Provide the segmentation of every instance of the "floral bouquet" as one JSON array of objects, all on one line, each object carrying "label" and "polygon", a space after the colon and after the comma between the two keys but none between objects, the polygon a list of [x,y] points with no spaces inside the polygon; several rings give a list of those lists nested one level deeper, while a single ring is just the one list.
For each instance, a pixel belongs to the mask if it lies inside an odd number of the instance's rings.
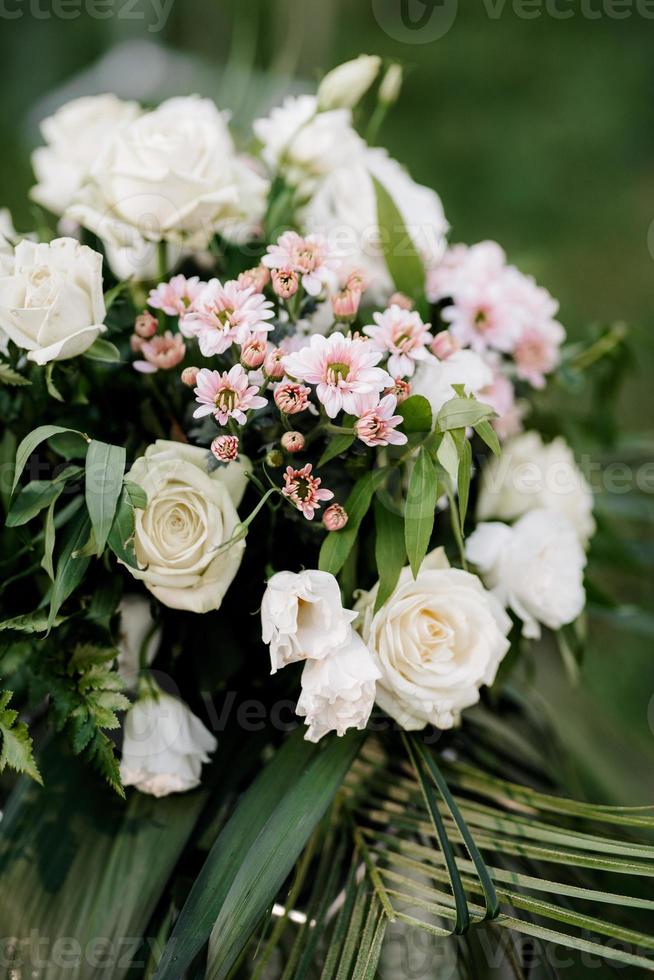
[{"label": "floral bouquet", "polygon": [[583,646],[587,551],[595,529],[592,491],[563,435],[568,419],[556,400],[619,373],[624,350],[621,328],[602,330],[588,344],[567,344],[552,295],[512,265],[498,244],[451,245],[440,199],[373,142],[402,85],[400,67],[365,55],[328,73],[316,94],[290,97],[253,126],[253,137],[238,150],[225,115],[208,98],[174,98],[151,110],[107,95],[75,100],[44,122],[32,197],[42,209],[38,232],[18,237],[5,215],[0,258],[2,529],[0,768],[20,772],[2,817],[2,942],[7,976],[367,978],[416,975],[396,957],[424,936],[431,959],[452,976],[477,978],[502,965],[517,977],[558,975],[559,965],[589,958],[652,973],[654,940],[637,926],[654,908],[641,882],[654,873],[654,811],[580,803],[562,796],[561,752],[527,676],[537,642],[555,636],[573,673]]}]

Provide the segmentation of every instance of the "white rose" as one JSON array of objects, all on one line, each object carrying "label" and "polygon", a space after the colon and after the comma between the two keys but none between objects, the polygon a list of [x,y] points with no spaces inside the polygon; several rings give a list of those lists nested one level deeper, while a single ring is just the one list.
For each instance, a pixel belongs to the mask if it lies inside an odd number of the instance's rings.
[{"label": "white rose", "polygon": [[326,74],[319,85],[317,96],[319,108],[323,110],[330,110],[340,108],[352,108],[357,104],[373,83],[379,72],[381,65],[381,58],[377,56],[361,55],[338,66]]},{"label": "white rose", "polygon": [[528,431],[506,442],[500,457],[491,459],[483,469],[477,508],[477,519],[481,521],[494,518],[504,521],[511,521],[534,509],[554,510],[566,515],[574,527],[581,542],[585,545],[594,532],[595,526],[592,514],[593,504],[592,490],[576,463],[571,449],[561,436],[546,444],[536,431]]},{"label": "white rose", "polygon": [[480,686],[493,684],[498,667],[509,648],[508,635],[512,623],[498,601],[472,573],[449,567],[441,548],[427,556],[415,581],[409,568],[403,569],[396,589],[379,611],[373,612],[378,585],[360,597],[356,607],[360,614],[359,629],[366,644],[375,657],[382,676],[377,685],[376,702],[406,730],[420,729],[430,723],[441,729],[450,728],[458,722],[461,711],[478,702]]},{"label": "white rose", "polygon": [[127,566],[130,572],[145,585],[158,601],[169,607],[201,613],[218,609],[241,563],[245,546],[244,540],[239,540],[220,550],[234,534],[239,521],[237,507],[244,493],[249,462],[245,457],[209,472],[210,455],[206,450],[179,443],[159,440],[146,450],[145,455],[136,460],[126,478],[139,485],[147,495],[147,505],[144,510],[136,510],[134,543],[139,569]]},{"label": "white rose", "polygon": [[385,260],[377,217],[377,201],[373,177],[386,189],[400,212],[407,231],[427,268],[441,259],[446,247],[445,236],[449,227],[438,195],[431,189],[416,183],[401,165],[380,148],[366,149],[363,153],[347,159],[323,181],[301,215],[304,231],[323,234],[338,247],[345,269],[360,269],[368,279],[371,298],[383,302],[393,292],[394,288]]},{"label": "white rose", "polygon": [[479,397],[483,402],[482,390],[493,382],[493,371],[478,354],[471,350],[466,349],[458,351],[442,361],[430,356],[419,362],[412,381],[412,393],[422,395],[428,399],[436,416],[444,404],[456,395],[453,385],[464,385],[465,394]]},{"label": "white rose", "polygon": [[317,742],[330,731],[336,731],[340,737],[350,728],[365,729],[374,704],[376,681],[381,675],[369,650],[353,629],[349,627],[348,640],[321,660],[309,659],[304,666],[301,679],[302,691],[296,710],[298,715],[305,717],[305,723],[309,726],[305,736],[307,741]]},{"label": "white rose", "polygon": [[143,596],[135,594],[127,594],[122,597],[118,609],[120,617],[117,665],[118,672],[129,689],[135,689],[141,668],[150,665],[157,651],[161,638],[161,630],[157,627],[151,613],[151,603]]},{"label": "white rose", "polygon": [[179,792],[185,792],[199,785],[202,764],[209,761],[210,755],[217,747],[217,740],[183,702],[159,689],[148,689],[126,714],[124,725],[124,737],[120,767],[121,780],[125,786],[133,785],[141,792],[160,797]]},{"label": "white rose", "polygon": [[261,608],[262,636],[264,643],[270,646],[272,673],[291,663],[309,658],[320,660],[348,639],[351,629],[350,624],[356,616],[354,612],[343,609],[339,585],[335,577],[329,573],[317,570],[306,570],[298,574],[286,571],[277,573],[268,581]]},{"label": "white rose", "polygon": [[86,351],[105,328],[105,308],[102,285],[102,255],[70,238],[62,238],[39,244],[24,240],[16,246],[11,270],[0,276],[0,327],[17,346],[28,351],[28,358],[42,365],[50,361],[72,358]]},{"label": "white rose", "polygon": [[39,204],[58,216],[64,213],[86,180],[94,163],[120,127],[136,118],[141,111],[137,103],[123,101],[110,93],[76,99],[67,103],[41,123],[41,132],[46,145],[38,148],[32,153],[32,165],[38,182],[30,192],[32,198]]},{"label": "white rose", "polygon": [[280,107],[274,108],[268,117],[256,120],[253,125],[255,134],[262,145],[262,158],[271,170],[281,172],[289,184],[297,188],[301,195],[307,196],[324,177],[340,167],[350,165],[363,153],[365,145],[352,126],[352,117],[349,109],[335,109],[323,112],[319,111],[316,97],[309,95],[289,96]]},{"label": "white rose", "polygon": [[107,242],[111,253],[126,266],[125,255],[134,252],[132,264],[136,272],[147,271],[153,263],[154,247],[144,247],[139,255],[139,243],[154,243],[162,240],[191,249],[204,249],[216,231],[243,237],[245,224],[254,225],[263,217],[268,184],[251,166],[238,158],[225,117],[211,100],[193,96],[170,99],[118,130],[93,167],[89,183],[66,213]]},{"label": "white rose", "polygon": [[523,636],[538,639],[541,633],[539,622],[554,630],[577,619],[585,605],[583,578],[586,556],[573,527],[565,515],[555,511],[535,510],[526,514],[511,527],[499,522],[481,523],[466,541],[466,557],[478,567],[487,586],[504,606],[510,608],[523,622]]}]

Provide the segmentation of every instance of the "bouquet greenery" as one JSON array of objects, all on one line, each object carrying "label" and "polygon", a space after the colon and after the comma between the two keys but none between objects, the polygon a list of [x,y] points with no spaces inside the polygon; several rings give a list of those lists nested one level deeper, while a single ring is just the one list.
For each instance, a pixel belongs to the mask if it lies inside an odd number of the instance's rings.
[{"label": "bouquet greenery", "polygon": [[[574,413],[560,409],[564,397],[600,393],[590,435],[611,441],[607,398],[627,360],[622,327],[601,330],[586,344],[566,344],[555,300],[492,242],[451,246],[440,199],[373,143],[380,124],[400,92],[401,70],[365,55],[328,73],[315,95],[293,96],[259,120],[245,149],[238,148],[225,116],[207,98],[176,98],[150,109],[106,95],[70,102],[44,123],[32,197],[44,210],[43,228],[21,238],[5,220],[0,255],[2,529],[0,767],[11,790],[2,819],[0,922],[7,977],[340,978],[425,975],[403,960],[424,935],[429,975],[538,977],[600,961],[652,973],[654,939],[641,930],[654,907],[642,883],[654,873],[654,811],[581,803],[562,796],[561,750],[525,677],[540,642],[554,636],[573,676],[583,650],[586,597],[612,608],[586,573],[594,533],[593,493],[566,440]],[[55,238],[45,212],[60,220]],[[615,543],[602,527],[595,542]]]}]

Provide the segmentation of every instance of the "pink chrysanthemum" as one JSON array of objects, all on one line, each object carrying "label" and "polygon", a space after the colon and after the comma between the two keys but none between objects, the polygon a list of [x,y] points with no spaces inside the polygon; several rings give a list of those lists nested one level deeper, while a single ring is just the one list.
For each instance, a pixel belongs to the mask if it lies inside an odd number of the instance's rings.
[{"label": "pink chrysanthemum", "polygon": [[234,343],[245,343],[251,334],[261,334],[273,329],[273,325],[267,322],[274,316],[273,304],[252,287],[242,288],[235,279],[224,284],[213,278],[199,295],[180,322],[180,329],[185,336],[197,336],[202,354],[207,357],[222,353]]},{"label": "pink chrysanthemum", "polygon": [[211,452],[219,462],[226,463],[234,461],[238,458],[239,450],[239,440],[237,436],[223,434],[215,438],[211,444]]},{"label": "pink chrysanthemum", "polygon": [[150,292],[148,299],[148,304],[151,308],[158,309],[171,316],[180,316],[185,314],[194,301],[207,285],[196,276],[187,279],[184,275],[176,275],[168,282],[162,283]]},{"label": "pink chrysanthemum", "polygon": [[516,373],[518,377],[529,382],[534,388],[541,389],[545,386],[545,376],[556,368],[560,359],[560,346],[564,338],[564,330],[556,321],[542,324],[524,330],[513,352],[516,366]]},{"label": "pink chrysanthemum", "polygon": [[335,270],[339,268],[340,262],[334,250],[322,235],[313,234],[303,237],[293,231],[288,231],[281,236],[276,244],[270,245],[261,263],[272,269],[292,269],[302,276],[302,284],[306,292],[313,297],[319,295],[324,286],[332,286],[336,284]]},{"label": "pink chrysanthemum", "polygon": [[432,340],[428,325],[424,324],[417,312],[408,310],[398,305],[392,305],[382,313],[377,312],[373,314],[376,326],[371,325],[364,328],[364,332],[370,337],[375,348],[385,353],[389,352],[388,369],[395,377],[411,377],[415,371],[416,361],[423,360],[427,357],[426,347]]},{"label": "pink chrysanthemum", "polygon": [[326,529],[330,531],[338,531],[343,529],[348,523],[348,515],[345,509],[340,504],[336,503],[331,505],[324,511],[322,521]]},{"label": "pink chrysanthemum", "polygon": [[169,330],[162,335],[157,335],[148,340],[140,340],[139,351],[143,355],[143,360],[134,361],[134,368],[141,373],[155,373],[159,370],[168,370],[176,366],[185,358],[185,346],[183,338],[179,334],[173,335]]},{"label": "pink chrysanthemum", "polygon": [[407,436],[395,429],[403,420],[402,415],[394,415],[397,404],[396,396],[386,395],[381,400],[378,405],[361,416],[355,424],[355,430],[359,439],[369,446],[404,445],[407,441]]},{"label": "pink chrysanthemum", "polygon": [[282,489],[282,494],[290,500],[303,514],[308,520],[312,520],[316,510],[320,508],[321,502],[332,499],[334,495],[332,491],[320,488],[321,478],[311,476],[313,465],[309,463],[300,469],[295,469],[291,466],[287,467],[284,477],[285,485]]},{"label": "pink chrysanthemum", "polygon": [[241,288],[254,288],[256,292],[261,293],[270,280],[270,271],[264,266],[260,265],[245,271],[239,274],[237,282]]},{"label": "pink chrysanthemum", "polygon": [[341,409],[355,416],[362,414],[367,396],[378,393],[394,383],[392,377],[384,370],[376,366],[383,357],[382,353],[374,349],[372,344],[364,340],[348,338],[338,331],[328,337],[313,335],[308,346],[288,355],[284,359],[285,370],[289,376],[317,386],[316,393],[330,418],[335,418]]},{"label": "pink chrysanthemum", "polygon": [[281,412],[288,415],[300,413],[308,408],[311,389],[303,385],[290,382],[285,382],[277,386],[274,393],[274,399],[277,406]]},{"label": "pink chrysanthemum", "polygon": [[241,365],[237,363],[227,372],[213,371],[205,368],[199,371],[195,394],[200,407],[195,410],[193,418],[201,418],[212,413],[221,425],[226,425],[230,417],[241,424],[246,422],[246,412],[251,409],[263,408],[267,403],[266,399],[258,394],[259,388],[254,385],[250,385],[248,377]]}]

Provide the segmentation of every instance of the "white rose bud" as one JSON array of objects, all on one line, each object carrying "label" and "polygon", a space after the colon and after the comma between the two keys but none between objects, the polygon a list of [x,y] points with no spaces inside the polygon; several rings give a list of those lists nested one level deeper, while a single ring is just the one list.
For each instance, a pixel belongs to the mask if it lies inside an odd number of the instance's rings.
[{"label": "white rose bud", "polygon": [[466,557],[478,567],[486,584],[505,607],[509,607],[523,622],[523,635],[528,638],[540,638],[540,623],[554,630],[577,619],[585,605],[583,573],[587,558],[574,528],[565,516],[555,511],[534,510],[521,517],[512,528],[500,522],[480,523],[466,542]]},{"label": "white rose bud", "polygon": [[51,361],[73,358],[85,352],[106,328],[103,323],[106,314],[102,286],[102,255],[70,238],[61,238],[40,245],[23,239],[16,247],[11,268],[0,276],[0,327],[17,346],[28,351],[27,358],[42,365]]},{"label": "white rose bud", "polygon": [[592,516],[593,502],[592,490],[576,463],[571,449],[561,436],[546,444],[536,431],[528,431],[506,442],[499,458],[493,457],[483,469],[476,516],[479,522],[493,518],[503,521],[511,521],[532,510],[539,509],[555,510],[566,515],[574,527],[581,542],[585,547],[596,527]]},{"label": "white rose bud", "polygon": [[190,790],[199,785],[202,764],[208,762],[217,745],[216,739],[183,702],[157,688],[145,692],[126,714],[120,773],[124,786],[135,786],[139,791],[158,797]]},{"label": "white rose bud", "polygon": [[458,723],[462,710],[478,702],[480,686],[493,684],[499,665],[509,648],[508,635],[512,623],[498,601],[472,573],[449,567],[441,548],[426,557],[415,580],[409,567],[403,570],[396,588],[384,605],[374,614],[377,586],[359,599],[356,609],[361,613],[359,628],[365,643],[374,656],[382,675],[377,684],[376,702],[406,730],[422,729],[429,723],[446,730]]},{"label": "white rose bud", "polygon": [[338,66],[325,75],[318,89],[318,106],[320,111],[341,108],[352,108],[356,105],[373,83],[379,72],[381,64],[381,58],[377,56],[362,55]]},{"label": "white rose bud", "polygon": [[302,692],[297,705],[297,714],[304,717],[308,727],[305,737],[307,741],[317,742],[331,730],[342,736],[348,728],[365,729],[374,704],[376,681],[381,675],[368,649],[359,636],[349,627],[349,636],[344,645],[334,650],[321,660],[307,660],[301,676]]},{"label": "white rose bud", "polygon": [[38,182],[31,190],[31,197],[40,205],[57,215],[64,213],[86,180],[94,163],[107,146],[118,129],[138,116],[141,110],[137,103],[124,101],[111,94],[75,98],[41,123],[41,131],[46,145],[38,148],[32,153],[32,165]]},{"label": "white rose bud", "polygon": [[349,638],[352,622],[357,614],[343,608],[338,582],[333,575],[317,570],[306,570],[298,574],[286,571],[275,573],[268,582],[261,608],[262,634],[263,641],[270,646],[272,673],[291,663],[309,658],[321,660]]},{"label": "white rose bud", "polygon": [[386,105],[393,105],[397,100],[401,90],[403,79],[403,72],[402,67],[398,64],[394,62],[387,70],[380,85],[379,92],[379,101]]},{"label": "white rose bud", "polygon": [[242,560],[245,542],[241,539],[220,550],[234,534],[239,523],[237,508],[245,489],[249,461],[243,456],[227,466],[208,471],[209,454],[206,450],[180,443],[159,440],[148,448],[144,456],[137,459],[126,478],[141,486],[148,498],[146,509],[136,509],[134,545],[139,569],[126,566],[133,576],[141,580],[157,600],[168,607],[202,613],[219,608]]}]

